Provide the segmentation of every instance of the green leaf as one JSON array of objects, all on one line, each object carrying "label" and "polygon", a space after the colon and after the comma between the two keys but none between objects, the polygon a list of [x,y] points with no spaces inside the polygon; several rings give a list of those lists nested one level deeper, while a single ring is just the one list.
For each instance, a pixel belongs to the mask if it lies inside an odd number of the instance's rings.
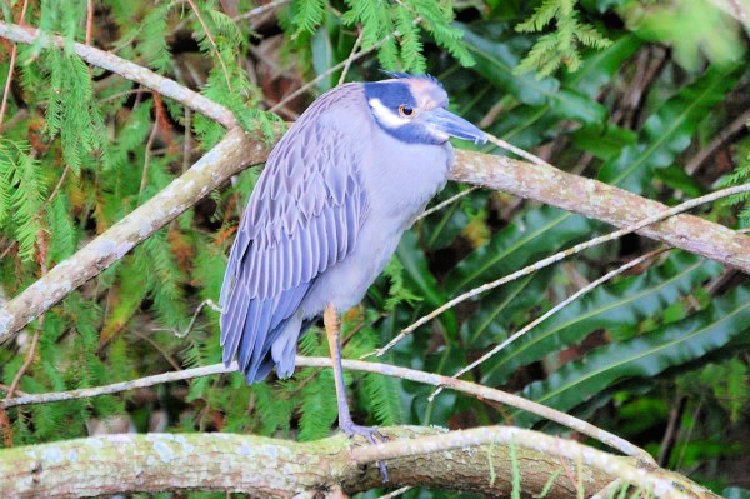
[{"label": "green leaf", "polygon": [[629,34],[620,37],[605,49],[597,51],[583,61],[582,66],[579,70],[573,73],[568,73],[563,79],[563,87],[573,89],[590,98],[594,99],[602,86],[610,83],[612,76],[622,69],[622,65],[641,47],[642,41],[634,35]]},{"label": "green leaf", "polygon": [[500,385],[519,367],[542,359],[547,355],[564,347],[579,343],[589,334],[598,329],[623,331],[623,329],[633,332],[642,318],[655,317],[666,306],[677,301],[709,278],[718,275],[722,268],[718,263],[681,251],[675,251],[663,264],[649,269],[645,274],[625,278],[616,283],[601,286],[566,307],[511,344],[497,356],[494,361],[484,372],[483,382],[492,386]]},{"label": "green leaf", "polygon": [[[408,230],[402,237],[396,251],[397,256],[405,271],[405,279],[410,288],[414,290],[416,295],[422,297],[425,304],[432,308],[438,307],[447,301],[447,296],[438,286],[435,278],[429,270],[424,253],[417,243],[417,239],[413,230]],[[453,311],[447,311],[440,319],[447,331],[452,332],[457,331],[457,320]]]},{"label": "green leaf", "polygon": [[607,160],[619,155],[624,147],[635,144],[637,138],[636,133],[631,130],[621,128],[610,124],[603,126],[584,126],[572,133],[573,143],[578,147],[590,153],[599,159]]},{"label": "green leaf", "polygon": [[514,222],[495,234],[489,243],[479,248],[458,263],[447,279],[446,288],[455,294],[478,285],[497,279],[518,269],[542,255],[556,251],[568,243],[589,235],[593,223],[579,215],[574,215],[558,209],[544,206],[527,210],[521,215],[516,217]]},{"label": "green leaf", "polygon": [[[745,333],[750,325],[750,288],[740,287],[730,291],[727,295],[714,299],[705,310],[678,322],[670,324],[628,341],[611,344],[591,351],[580,361],[567,364],[551,375],[546,380],[532,383],[523,389],[522,393],[524,397],[564,411],[569,410],[598,393],[625,379],[634,377],[647,378],[663,373],[666,369],[699,359],[722,347],[734,338]],[[538,420],[539,416],[516,413],[515,418],[519,425],[527,426]]]},{"label": "green leaf", "polygon": [[520,53],[528,47],[528,42],[519,39],[518,35],[514,35],[512,39],[505,42],[507,26],[498,23],[474,25],[470,28],[461,24],[456,25],[464,31],[464,40],[468,48],[476,58],[474,69],[490,82],[505,92],[514,95],[520,102],[530,105],[548,105],[551,112],[557,116],[578,120],[588,123],[602,123],[606,115],[605,107],[572,90],[560,88],[560,82],[553,78],[537,79],[532,75],[515,75],[512,69],[518,65],[520,58]]},{"label": "green leaf", "polygon": [[517,314],[525,319],[527,310],[537,307],[546,300],[544,294],[553,273],[553,268],[547,268],[518,279],[504,286],[499,287],[481,298],[480,306],[462,330],[462,336],[465,346],[473,348],[482,349],[500,342],[509,336],[509,330]]},{"label": "green leaf", "polygon": [[[315,32],[312,38],[312,57],[313,67],[317,77],[330,69],[334,62],[333,57],[333,51],[328,31],[325,27],[320,27]],[[332,88],[332,74],[320,80],[317,86],[320,91],[324,92]]]},{"label": "green leaf", "polygon": [[712,108],[724,99],[727,92],[736,84],[739,74],[736,70],[732,72],[712,67],[693,83],[682,88],[679,93],[665,103],[646,120],[639,143],[623,148],[620,155],[604,164],[600,172],[599,179],[607,183],[617,185],[633,192],[640,193],[650,180],[652,170],[669,166],[675,160],[676,156],[687,148],[702,118],[708,114]]}]

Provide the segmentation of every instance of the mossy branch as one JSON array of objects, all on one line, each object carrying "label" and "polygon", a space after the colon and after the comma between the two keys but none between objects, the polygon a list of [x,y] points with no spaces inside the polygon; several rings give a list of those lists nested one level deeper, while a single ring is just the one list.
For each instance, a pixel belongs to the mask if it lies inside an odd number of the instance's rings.
[{"label": "mossy branch", "polygon": [[109,435],[0,450],[0,489],[8,496],[62,497],[176,490],[214,490],[272,497],[313,497],[339,487],[349,494],[383,486],[375,460],[386,459],[389,470],[389,487],[417,485],[503,496],[511,495],[513,468],[510,452],[513,445],[523,495],[535,494],[542,490],[551,476],[557,475],[546,498],[565,498],[575,496],[579,486],[568,478],[573,475],[584,489],[580,494],[591,495],[616,479],[627,481],[660,497],[717,497],[694,483],[672,472],[645,468],[630,458],[619,457],[570,441],[528,430],[500,426],[450,432],[437,428],[401,426],[381,429],[391,440],[383,444],[360,446],[339,435],[306,444],[255,436],[224,434],[186,434]]}]

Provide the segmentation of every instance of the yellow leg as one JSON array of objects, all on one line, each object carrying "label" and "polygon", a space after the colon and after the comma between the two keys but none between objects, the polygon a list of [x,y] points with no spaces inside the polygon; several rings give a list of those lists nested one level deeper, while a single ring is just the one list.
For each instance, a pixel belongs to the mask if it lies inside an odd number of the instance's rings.
[{"label": "yellow leg", "polygon": [[[332,360],[339,418],[339,427],[347,436],[362,435],[372,444],[376,443],[375,437],[385,439],[376,429],[353,424],[346,395],[343,373],[339,327],[336,310],[330,303],[326,308],[323,315],[326,334],[328,340],[330,356]],[[380,461],[379,466],[384,483],[388,481],[387,471],[384,462]]]},{"label": "yellow leg", "polygon": [[329,304],[324,311],[324,324],[329,346],[329,351],[333,369],[339,417],[339,425],[344,431],[348,433],[348,429],[352,422],[346,394],[342,368],[341,363],[341,350],[339,328],[339,324],[336,311],[333,305]]}]

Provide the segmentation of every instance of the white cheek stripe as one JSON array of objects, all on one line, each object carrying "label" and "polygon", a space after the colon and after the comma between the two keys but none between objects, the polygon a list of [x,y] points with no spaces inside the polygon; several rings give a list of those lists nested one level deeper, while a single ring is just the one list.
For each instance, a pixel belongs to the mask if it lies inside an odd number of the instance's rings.
[{"label": "white cheek stripe", "polygon": [[410,120],[406,118],[396,115],[383,105],[381,101],[376,98],[372,98],[368,102],[378,120],[385,126],[391,128],[396,128],[407,124]]}]

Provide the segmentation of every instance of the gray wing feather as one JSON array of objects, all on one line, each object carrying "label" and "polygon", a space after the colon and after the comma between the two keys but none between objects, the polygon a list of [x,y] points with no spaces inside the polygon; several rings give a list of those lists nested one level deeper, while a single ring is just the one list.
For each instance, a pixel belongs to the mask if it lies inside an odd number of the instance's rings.
[{"label": "gray wing feather", "polygon": [[274,149],[252,194],[233,245],[221,293],[223,361],[227,364],[236,356],[249,381],[253,381],[271,346],[269,340],[278,336],[277,330],[294,314],[317,275],[344,258],[355,244],[366,202],[358,168],[360,144],[351,143],[345,134],[334,128],[324,129],[302,118]]}]

